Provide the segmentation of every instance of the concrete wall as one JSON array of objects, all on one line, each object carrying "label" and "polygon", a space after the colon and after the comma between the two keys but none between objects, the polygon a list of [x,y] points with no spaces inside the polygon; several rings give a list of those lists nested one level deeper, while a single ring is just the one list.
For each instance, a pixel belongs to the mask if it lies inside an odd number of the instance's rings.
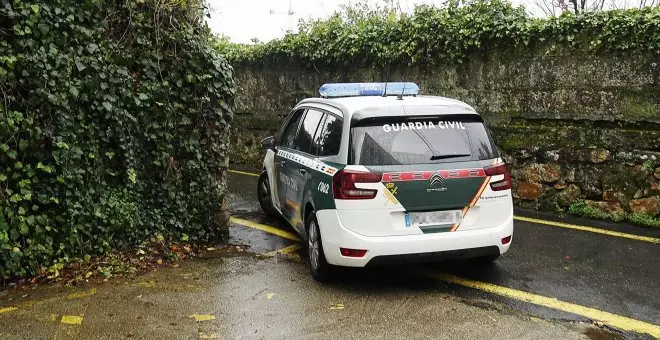
[{"label": "concrete wall", "polygon": [[261,159],[258,140],[274,131],[282,121],[276,113],[285,113],[298,101],[309,96],[318,96],[318,88],[325,82],[408,80],[419,84],[423,93],[457,98],[471,104],[485,118],[509,164],[514,178],[514,195],[516,204],[526,208],[561,211],[573,205],[575,210],[586,205],[575,203],[584,199],[587,206],[619,219],[633,212],[657,217],[660,212],[660,56],[652,54],[580,55],[543,53],[494,53],[455,65],[437,65],[393,66],[388,69],[287,65],[234,64],[239,90],[236,99],[237,116],[232,141],[233,163],[259,167]]}]

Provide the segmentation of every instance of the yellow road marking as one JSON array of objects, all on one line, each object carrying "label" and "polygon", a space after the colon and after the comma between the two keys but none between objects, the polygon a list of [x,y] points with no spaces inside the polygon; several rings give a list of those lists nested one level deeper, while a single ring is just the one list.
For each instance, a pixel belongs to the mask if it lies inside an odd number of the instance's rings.
[{"label": "yellow road marking", "polygon": [[651,237],[632,234],[613,231],[605,229],[601,229],[592,227],[584,226],[552,221],[543,220],[532,218],[520,216],[514,216],[515,220],[548,225],[553,226],[577,230],[590,232],[602,234],[612,236],[631,239],[641,241],[653,243],[660,244],[660,238]]},{"label": "yellow road marking", "polygon": [[67,294],[67,299],[75,299],[89,297],[95,295],[97,292],[96,288],[92,288],[86,291],[72,293],[68,295]]},{"label": "yellow road marking", "polygon": [[302,240],[298,236],[290,232],[285,231],[274,227],[257,223],[247,220],[234,217],[230,217],[230,222],[238,224],[247,227],[260,230],[291,240],[298,242]]},{"label": "yellow road marking", "polygon": [[475,281],[458,277],[453,275],[425,272],[426,275],[454,284],[479,290],[525,302],[566,312],[579,315],[587,318],[591,320],[599,321],[610,326],[620,329],[633,332],[649,334],[654,337],[660,337],[660,326],[633,319],[592,308],[587,307],[572,303],[561,301],[557,299],[534,294],[510,288],[483,282]]},{"label": "yellow road marking", "polygon": [[83,316],[75,315],[63,315],[61,319],[61,323],[63,324],[72,325],[79,325],[81,324],[83,320]]},{"label": "yellow road marking", "polygon": [[241,171],[235,170],[229,170],[229,172],[239,174],[250,176],[258,177],[259,175],[259,174],[248,172]]},{"label": "yellow road marking", "polygon": [[5,313],[11,312],[19,309],[16,307],[6,307],[4,308],[0,308],[0,314]]},{"label": "yellow road marking", "polygon": [[294,244],[283,248],[272,251],[265,254],[267,256],[275,256],[279,254],[287,255],[292,253],[302,248],[300,244]]},{"label": "yellow road marking", "polygon": [[204,321],[208,321],[215,320],[216,319],[215,315],[205,314],[192,314],[190,317],[195,319],[195,321],[200,322]]}]

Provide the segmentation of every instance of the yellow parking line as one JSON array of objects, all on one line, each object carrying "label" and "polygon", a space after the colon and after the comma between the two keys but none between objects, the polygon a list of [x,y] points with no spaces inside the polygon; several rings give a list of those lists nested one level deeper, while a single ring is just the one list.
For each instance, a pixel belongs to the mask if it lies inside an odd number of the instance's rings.
[{"label": "yellow parking line", "polygon": [[533,218],[518,216],[514,216],[515,220],[548,225],[553,226],[577,230],[590,232],[602,234],[612,236],[653,243],[660,244],[660,238],[651,237],[632,234],[613,231],[610,230],[584,226],[552,221],[542,220]]},{"label": "yellow parking line", "polygon": [[248,172],[241,171],[235,170],[229,170],[229,172],[239,174],[250,176],[258,177],[259,175],[259,174]]},{"label": "yellow parking line", "polygon": [[298,235],[274,227],[257,223],[251,221],[238,218],[234,217],[230,217],[230,222],[238,224],[247,227],[263,231],[291,240],[298,242],[302,240],[296,236]]},{"label": "yellow parking line", "polygon": [[275,256],[278,254],[282,254],[284,255],[292,253],[302,248],[300,244],[294,244],[289,246],[279,249],[266,253],[265,255],[270,256]]},{"label": "yellow parking line", "polygon": [[561,301],[557,299],[534,294],[514,289],[483,282],[475,281],[458,277],[453,275],[427,272],[426,275],[454,284],[479,290],[517,300],[574,314],[582,316],[622,330],[649,334],[654,337],[660,337],[660,326],[629,318],[615,314],[567,302]]}]

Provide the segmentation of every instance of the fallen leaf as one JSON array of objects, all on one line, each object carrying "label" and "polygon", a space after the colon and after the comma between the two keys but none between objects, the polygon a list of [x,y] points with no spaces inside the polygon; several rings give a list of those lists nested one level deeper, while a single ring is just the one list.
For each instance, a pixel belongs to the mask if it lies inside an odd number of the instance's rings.
[{"label": "fallen leaf", "polygon": [[154,281],[142,281],[144,282],[139,282],[138,285],[139,286],[147,288],[152,288],[156,287],[156,282]]},{"label": "fallen leaf", "polygon": [[83,316],[81,315],[63,315],[61,319],[61,323],[63,324],[74,325],[79,325],[81,324],[83,320]]},{"label": "fallen leaf", "polygon": [[331,310],[340,310],[344,309],[344,304],[342,303],[332,303],[330,307]]},{"label": "fallen leaf", "polygon": [[157,262],[157,264],[161,265],[163,262],[163,260],[162,259],[158,259]]},{"label": "fallen leaf", "polygon": [[213,315],[207,314],[194,314],[189,317],[196,319],[195,320],[198,322],[214,320],[217,318]]}]

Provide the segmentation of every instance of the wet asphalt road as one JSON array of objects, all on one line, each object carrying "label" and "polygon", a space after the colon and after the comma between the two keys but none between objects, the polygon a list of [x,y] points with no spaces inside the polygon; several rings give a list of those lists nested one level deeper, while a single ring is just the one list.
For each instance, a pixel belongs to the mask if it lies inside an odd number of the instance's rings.
[{"label": "wet asphalt road", "polygon": [[[444,263],[425,267],[439,272],[450,273],[462,277],[525,291],[617,314],[660,326],[660,245],[647,242],[520,221],[515,221],[514,242],[511,249],[492,266],[474,266],[464,262]],[[284,221],[269,219],[261,213],[256,197],[256,177],[232,174],[233,203],[231,207],[236,216],[292,231]],[[461,289],[460,296],[482,298],[502,303],[516,310],[546,319],[587,321],[576,315],[483,293],[478,290]],[[644,229],[633,226],[574,218],[535,214],[528,212],[516,212],[517,215],[538,217],[548,219],[659,238],[660,231]],[[633,333],[627,337],[636,337]]]},{"label": "wet asphalt road", "polygon": [[[334,282],[319,285],[310,278],[302,250],[290,256],[260,256],[296,244],[292,241],[255,229],[233,224],[230,233],[232,246],[205,252],[202,258],[184,262],[175,268],[159,268],[152,272],[127,278],[114,278],[105,283],[90,283],[75,287],[49,286],[0,292],[0,339],[213,339],[269,339],[273,338],[324,339],[336,338],[467,339],[477,338],[580,339],[653,338],[648,335],[596,326],[581,316],[441,281],[427,273],[444,273],[553,298],[643,321],[652,325],[660,325],[660,245],[651,243],[525,222],[516,221],[513,247],[494,265],[477,267],[465,261],[423,266],[406,266],[342,270]],[[230,178],[232,215],[292,232],[282,221],[264,217],[255,198],[256,177],[232,174]],[[569,222],[659,237],[660,232],[573,219]]]}]

